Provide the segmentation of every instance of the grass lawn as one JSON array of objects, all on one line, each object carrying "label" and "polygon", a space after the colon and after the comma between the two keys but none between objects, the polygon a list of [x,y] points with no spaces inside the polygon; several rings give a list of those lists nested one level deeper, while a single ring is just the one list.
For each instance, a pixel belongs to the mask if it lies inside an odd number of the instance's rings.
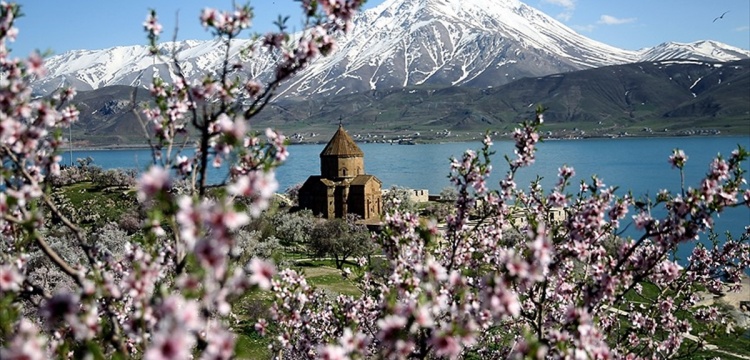
[{"label": "grass lawn", "polygon": [[342,278],[341,271],[330,265],[334,262],[324,260],[322,261],[308,262],[302,263],[298,266],[292,268],[303,273],[310,284],[319,289],[322,289],[341,294],[355,296],[362,294],[352,281]]},{"label": "grass lawn", "polygon": [[[74,215],[70,212],[76,213],[73,217],[86,226],[97,224],[104,224],[110,222],[117,222],[126,212],[137,210],[137,202],[134,189],[114,188],[102,189],[89,181],[64,186],[56,190],[53,196],[64,199],[64,203],[60,206],[62,211],[68,215]],[[94,218],[86,215],[96,215]]]},{"label": "grass lawn", "polygon": [[250,334],[244,333],[238,333],[235,345],[235,353],[236,359],[245,359],[249,360],[260,359],[268,359],[272,357],[268,348],[269,339],[261,337],[257,335]]}]

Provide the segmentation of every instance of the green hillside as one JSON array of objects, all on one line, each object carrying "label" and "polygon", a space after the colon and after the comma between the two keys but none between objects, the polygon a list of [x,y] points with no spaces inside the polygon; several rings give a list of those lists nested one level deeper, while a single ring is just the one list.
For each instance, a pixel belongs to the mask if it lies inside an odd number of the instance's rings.
[{"label": "green hillside", "polygon": [[[289,134],[295,133],[306,134],[332,131],[341,119],[351,133],[410,136],[419,133],[423,140],[439,140],[437,133],[467,136],[488,130],[503,134],[509,132],[519,122],[530,117],[539,103],[546,107],[545,118],[547,135],[556,137],[689,135],[704,134],[750,134],[750,59],[724,64],[686,61],[628,64],[519,80],[500,87],[482,89],[463,87],[436,88],[427,86],[373,91],[329,97],[277,100],[262,112],[250,125],[257,128],[276,127]],[[77,101],[82,113],[81,122],[74,127],[75,137],[96,144],[126,144],[143,141],[143,130],[131,111],[133,87],[113,87],[79,94]],[[147,91],[139,90],[138,102],[146,101]]]}]

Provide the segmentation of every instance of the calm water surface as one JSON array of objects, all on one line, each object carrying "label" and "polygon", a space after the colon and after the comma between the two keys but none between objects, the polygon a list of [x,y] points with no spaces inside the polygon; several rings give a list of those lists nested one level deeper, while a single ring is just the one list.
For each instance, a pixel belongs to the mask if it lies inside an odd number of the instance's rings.
[{"label": "calm water surface", "polygon": [[[576,172],[574,184],[595,174],[608,185],[619,186],[618,194],[623,195],[630,191],[635,195],[646,194],[652,197],[661,189],[679,191],[680,181],[679,172],[666,162],[673,148],[683,149],[688,156],[686,171],[686,186],[697,187],[701,178],[707,172],[710,161],[719,153],[727,155],[739,145],[750,149],[750,137],[703,137],[600,139],[548,141],[540,144],[535,165],[520,171],[517,180],[518,186],[525,186],[538,176],[543,177],[542,184],[545,189],[550,189],[556,181],[558,168],[564,164],[574,167]],[[394,185],[427,190],[435,195],[448,185],[449,159],[452,155],[458,157],[467,149],[479,149],[482,145],[478,142],[410,145],[359,144],[365,155],[365,173],[376,175],[383,183],[384,188]],[[290,158],[276,173],[281,190],[304,181],[309,176],[320,172],[319,155],[325,145],[291,145]],[[94,151],[73,151],[73,158],[93,157],[95,164],[105,168],[133,168],[144,169],[150,162],[150,150],[98,150]],[[715,227],[722,231],[729,230],[738,235],[750,222],[750,208],[732,210],[720,216]],[[497,188],[497,183],[507,169],[503,155],[513,156],[513,143],[509,141],[496,141],[494,146],[492,186]],[[222,182],[224,174],[216,171],[211,174],[211,182]],[[63,162],[68,163],[71,159],[66,152]],[[750,168],[750,161],[743,168]]]}]

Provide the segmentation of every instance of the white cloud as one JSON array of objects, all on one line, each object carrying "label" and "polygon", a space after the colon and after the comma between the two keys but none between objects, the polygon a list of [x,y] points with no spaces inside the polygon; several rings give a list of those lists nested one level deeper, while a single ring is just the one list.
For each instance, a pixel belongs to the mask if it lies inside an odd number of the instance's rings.
[{"label": "white cloud", "polygon": [[542,0],[543,2],[562,7],[566,10],[556,16],[559,20],[568,21],[572,18],[576,5],[576,0]]},{"label": "white cloud", "polygon": [[572,25],[571,27],[575,30],[581,32],[592,32],[596,27],[595,25],[591,24],[587,25]]},{"label": "white cloud", "polygon": [[601,15],[600,19],[597,23],[601,24],[610,25],[618,25],[630,23],[634,22],[638,19],[636,18],[617,18],[613,16],[607,15]]},{"label": "white cloud", "polygon": [[574,9],[575,7],[575,0],[543,0],[544,3],[547,3],[563,7],[567,9]]},{"label": "white cloud", "polygon": [[740,32],[744,32],[750,30],[750,26],[741,26],[736,28],[735,27],[735,31]]},{"label": "white cloud", "polygon": [[556,18],[563,21],[568,21],[572,18],[573,12],[571,11],[566,11],[557,15]]}]

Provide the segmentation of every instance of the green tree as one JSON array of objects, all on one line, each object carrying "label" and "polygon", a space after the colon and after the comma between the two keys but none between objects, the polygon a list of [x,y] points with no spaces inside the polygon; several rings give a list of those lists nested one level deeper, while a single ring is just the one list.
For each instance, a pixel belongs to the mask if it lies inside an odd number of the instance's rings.
[{"label": "green tree", "polygon": [[315,226],[312,231],[312,235],[309,244],[309,248],[315,257],[320,258],[328,256],[333,258],[337,269],[342,269],[345,262],[352,257],[370,255],[374,248],[369,232],[365,226],[356,222],[357,217],[350,215],[345,219],[333,219],[322,221]]}]

